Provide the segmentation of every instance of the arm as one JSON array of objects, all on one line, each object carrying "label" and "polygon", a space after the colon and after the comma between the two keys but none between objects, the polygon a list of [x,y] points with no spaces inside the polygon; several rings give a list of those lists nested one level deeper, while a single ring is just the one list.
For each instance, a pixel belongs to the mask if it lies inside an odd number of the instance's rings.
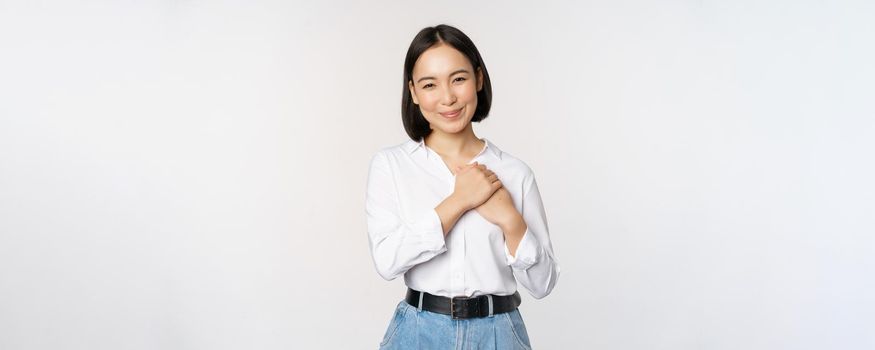
[{"label": "arm", "polygon": [[456,196],[454,192],[438,205],[435,210],[440,218],[444,237],[445,237],[463,214],[470,209],[464,205],[462,201]]},{"label": "arm", "polygon": [[526,288],[534,298],[540,299],[548,295],[554,287],[560,274],[560,267],[554,255],[548,229],[545,211],[537,184],[532,173],[529,187],[524,193],[522,203],[522,223],[511,223],[502,228],[508,237],[505,248],[506,252],[507,264],[511,267],[516,280]]},{"label": "arm", "polygon": [[464,208],[454,196],[450,196],[434,208],[421,212],[412,222],[403,220],[400,216],[400,205],[394,179],[386,154],[378,153],[371,160],[367,183],[366,200],[366,209],[370,251],[376,268],[381,277],[387,280],[393,280],[414,266],[427,261],[447,251],[444,238],[446,234],[464,212]]}]

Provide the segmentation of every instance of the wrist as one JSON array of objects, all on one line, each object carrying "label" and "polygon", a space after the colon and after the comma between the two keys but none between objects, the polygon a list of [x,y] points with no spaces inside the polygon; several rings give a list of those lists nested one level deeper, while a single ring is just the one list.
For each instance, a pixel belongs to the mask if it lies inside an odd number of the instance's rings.
[{"label": "wrist", "polygon": [[465,212],[474,208],[468,203],[460,196],[454,191],[447,199],[451,204],[456,209],[461,212]]}]

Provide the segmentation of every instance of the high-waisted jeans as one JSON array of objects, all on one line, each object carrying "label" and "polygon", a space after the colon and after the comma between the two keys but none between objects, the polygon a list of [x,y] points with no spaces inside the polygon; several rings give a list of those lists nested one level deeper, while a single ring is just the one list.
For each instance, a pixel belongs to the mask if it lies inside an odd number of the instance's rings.
[{"label": "high-waisted jeans", "polygon": [[397,306],[380,346],[381,350],[409,349],[432,350],[477,349],[482,350],[502,350],[515,349],[530,350],[531,346],[524,323],[518,309],[513,311],[494,315],[490,317],[463,319],[452,319],[450,315],[435,313],[419,309],[402,300]]}]

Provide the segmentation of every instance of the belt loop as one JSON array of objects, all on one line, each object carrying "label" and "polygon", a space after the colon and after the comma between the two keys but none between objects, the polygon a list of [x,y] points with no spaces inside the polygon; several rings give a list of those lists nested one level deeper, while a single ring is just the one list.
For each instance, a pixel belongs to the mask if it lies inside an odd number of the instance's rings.
[{"label": "belt loop", "polygon": [[423,299],[425,292],[419,292],[419,298],[417,310],[420,312],[422,311]]},{"label": "belt loop", "polygon": [[491,294],[487,294],[488,304],[488,308],[489,314],[488,312],[488,317],[493,317],[493,299]]}]

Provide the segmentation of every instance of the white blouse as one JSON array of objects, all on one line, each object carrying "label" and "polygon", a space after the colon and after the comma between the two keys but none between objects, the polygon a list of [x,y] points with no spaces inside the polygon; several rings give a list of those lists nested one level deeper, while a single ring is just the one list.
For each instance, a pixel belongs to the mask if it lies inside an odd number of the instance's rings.
[{"label": "white blouse", "polygon": [[513,294],[517,289],[517,282],[521,283],[535,299],[541,299],[551,292],[560,274],[560,268],[553,252],[544,208],[533,172],[524,162],[501,150],[494,144],[484,138],[486,145],[468,164],[478,161],[494,172],[512,197],[515,207],[522,215],[528,227],[517,249],[516,256],[510,256],[501,228],[485,219],[473,209],[464,213],[444,238],[441,220],[434,208],[453,192],[456,178],[439,155],[422,142],[408,140],[398,145],[381,149],[371,159],[366,192],[366,210],[370,249],[378,273],[386,280],[392,280],[404,273],[407,287],[445,297]]}]

